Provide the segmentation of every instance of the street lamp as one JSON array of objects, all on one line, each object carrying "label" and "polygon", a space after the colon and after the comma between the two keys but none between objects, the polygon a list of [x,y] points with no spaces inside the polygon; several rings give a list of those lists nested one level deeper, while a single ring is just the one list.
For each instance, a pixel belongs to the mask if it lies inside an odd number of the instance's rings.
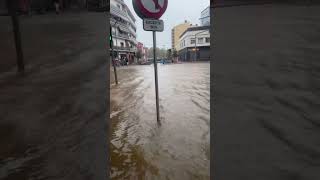
[{"label": "street lamp", "polygon": [[197,42],[196,44],[197,40],[197,35],[203,33],[203,32],[207,32],[207,30],[205,30],[200,32],[199,32],[195,34],[195,50],[194,53],[195,51],[195,56],[194,57],[196,62],[197,56]]}]

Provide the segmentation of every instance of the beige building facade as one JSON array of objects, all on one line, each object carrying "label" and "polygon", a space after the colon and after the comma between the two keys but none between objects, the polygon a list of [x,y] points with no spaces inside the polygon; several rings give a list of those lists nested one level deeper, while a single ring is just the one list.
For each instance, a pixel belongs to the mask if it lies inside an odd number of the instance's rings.
[{"label": "beige building facade", "polygon": [[172,49],[176,49],[178,52],[181,48],[180,47],[180,44],[179,39],[182,34],[183,33],[190,27],[192,26],[190,22],[186,21],[183,23],[178,25],[173,28],[172,29],[171,35]]}]

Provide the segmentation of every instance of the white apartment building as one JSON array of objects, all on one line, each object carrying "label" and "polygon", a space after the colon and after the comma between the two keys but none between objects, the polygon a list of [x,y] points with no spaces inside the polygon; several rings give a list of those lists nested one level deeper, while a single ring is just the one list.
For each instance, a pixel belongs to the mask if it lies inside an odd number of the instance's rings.
[{"label": "white apartment building", "polygon": [[130,64],[134,61],[134,56],[137,49],[136,30],[136,23],[135,25],[136,20],[133,15],[132,13],[123,0],[110,0],[110,24],[112,28],[113,44],[113,50],[117,52],[118,59],[119,58],[128,58]]}]

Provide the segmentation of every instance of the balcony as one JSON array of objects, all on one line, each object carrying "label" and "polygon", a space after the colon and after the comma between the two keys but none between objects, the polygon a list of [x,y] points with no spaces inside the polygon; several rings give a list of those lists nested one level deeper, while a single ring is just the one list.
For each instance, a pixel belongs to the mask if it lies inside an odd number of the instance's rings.
[{"label": "balcony", "polygon": [[129,40],[135,44],[136,46],[137,44],[138,43],[136,39],[132,37],[130,37]]},{"label": "balcony", "polygon": [[114,17],[118,17],[125,21],[127,21],[125,22],[129,24],[125,24],[125,26],[129,26],[132,25],[135,29],[136,27],[135,21],[134,23],[131,19],[130,19],[126,13],[127,12],[124,12],[118,8],[113,5],[109,5],[111,6],[111,10],[110,11],[111,15],[110,22],[115,22],[116,20],[115,21]]},{"label": "balcony", "polygon": [[124,52],[136,52],[137,49],[134,47],[130,48],[132,47],[125,47],[117,46],[113,46],[113,50],[115,51]]},{"label": "balcony", "polygon": [[127,34],[120,34],[119,33],[114,37],[125,39],[127,39],[128,41],[129,37]]},{"label": "balcony", "polygon": [[[131,29],[133,28],[127,27],[129,26],[123,23],[118,22],[116,25],[120,30],[125,32],[133,34],[135,36],[136,36],[136,32],[133,30]],[[114,26],[115,24],[115,20],[110,20],[111,23],[110,23],[112,27],[116,27]]]},{"label": "balcony", "polygon": [[110,13],[113,15],[118,16],[127,21],[129,21],[129,20],[126,13],[118,8],[118,7],[115,6],[110,4]]}]

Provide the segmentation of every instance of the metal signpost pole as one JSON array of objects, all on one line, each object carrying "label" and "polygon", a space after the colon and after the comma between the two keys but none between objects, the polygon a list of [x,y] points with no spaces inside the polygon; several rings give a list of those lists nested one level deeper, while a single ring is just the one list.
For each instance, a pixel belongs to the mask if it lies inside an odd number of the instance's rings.
[{"label": "metal signpost pole", "polygon": [[159,107],[159,102],[158,85],[158,77],[157,66],[156,49],[156,33],[157,32],[153,31],[153,46],[154,60],[154,64],[155,80],[155,84],[156,100],[156,104],[157,118],[157,122],[160,122]]}]

